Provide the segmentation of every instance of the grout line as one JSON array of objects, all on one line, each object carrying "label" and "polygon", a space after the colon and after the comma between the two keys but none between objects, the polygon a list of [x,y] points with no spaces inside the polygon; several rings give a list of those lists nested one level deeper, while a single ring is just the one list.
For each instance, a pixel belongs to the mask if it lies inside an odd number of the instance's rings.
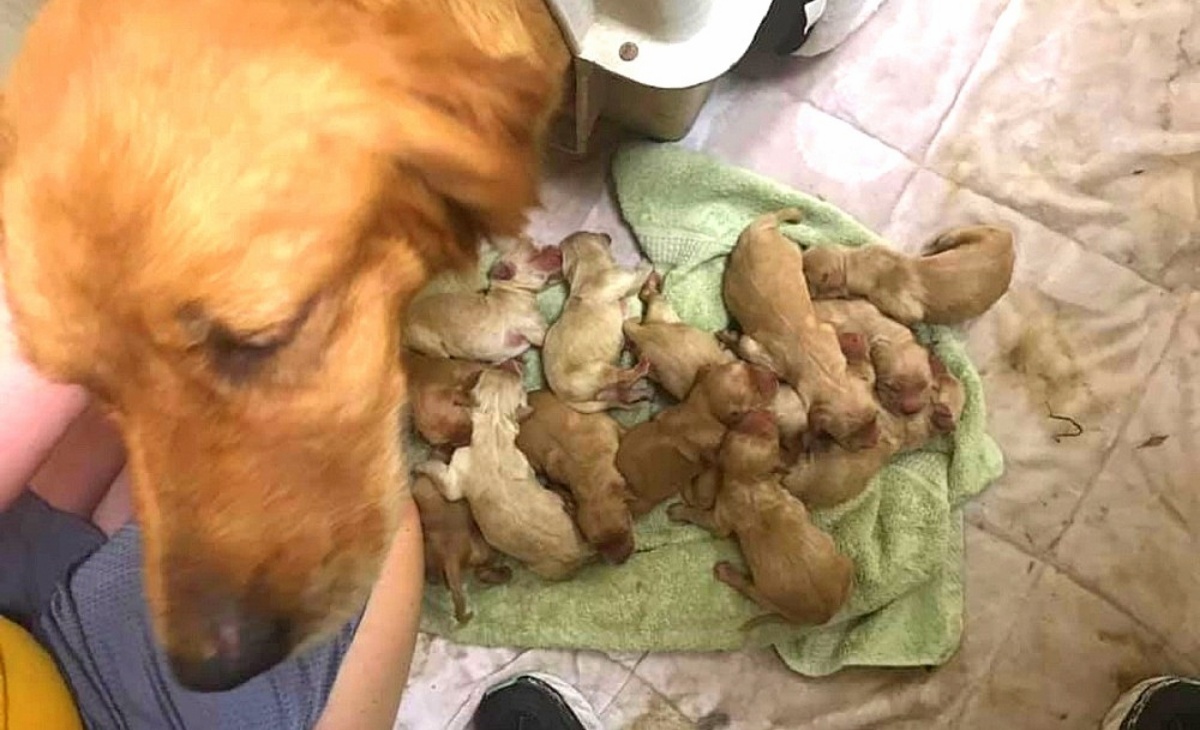
[{"label": "grout line", "polygon": [[[1121,615],[1128,619],[1138,628],[1166,647],[1173,647],[1172,643],[1157,630],[1147,623],[1093,582],[1078,575],[1072,570],[1057,560],[1052,555],[1040,556],[1030,550],[1019,542],[1002,533],[994,532],[986,526],[976,526],[991,537],[1008,545],[1027,557],[1039,562],[1042,566],[1052,568],[1066,577],[1078,587],[1104,602]],[[1039,573],[1039,580],[1043,577]]]},{"label": "grout line", "polygon": [[629,668],[627,676],[608,701],[603,708],[597,710],[597,715],[602,716],[611,708],[621,694],[636,676],[636,670],[650,653],[644,651],[631,668]]},{"label": "grout line", "polygon": [[[1013,0],[1006,0],[1005,5],[990,28],[986,39],[955,94],[951,102],[934,128],[934,132],[924,144],[923,158],[927,158],[930,150],[943,130],[946,122],[957,108],[964,91],[975,79],[978,68],[988,49],[992,45],[997,29],[1005,15],[1010,12],[1014,4]],[[922,159],[923,166],[926,159]]]},{"label": "grout line", "polygon": [[[1009,640],[1015,633],[1021,623],[1022,611],[1015,611],[1010,626],[987,657],[979,676],[982,678],[990,675],[999,659],[1001,652],[1009,645]],[[960,727],[962,717],[966,712],[972,698],[983,689],[983,682],[971,682],[968,690],[961,697],[961,706],[954,716],[951,727]],[[1027,554],[1037,563],[1036,573],[1031,582],[1026,596],[1032,593],[1041,581],[1048,567],[1045,561]],[[1002,539],[988,532],[989,536],[998,539]],[[1006,540],[1001,540],[1009,544],[1013,544]],[[964,614],[966,608],[964,603]]]}]

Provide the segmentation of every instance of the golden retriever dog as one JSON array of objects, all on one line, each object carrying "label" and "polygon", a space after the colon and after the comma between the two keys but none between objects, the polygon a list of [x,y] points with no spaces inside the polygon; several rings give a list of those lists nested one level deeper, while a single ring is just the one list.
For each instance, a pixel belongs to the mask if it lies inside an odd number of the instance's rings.
[{"label": "golden retriever dog", "polygon": [[261,0],[49,0],[30,29],[7,82],[3,110],[3,263],[16,332],[28,359],[53,378],[85,384],[110,408],[125,436],[144,541],[144,583],[158,637],[181,683],[199,690],[222,690],[238,685],[339,626],[363,605],[391,539],[407,485],[397,433],[405,386],[398,323],[408,300],[438,269],[472,263],[481,237],[518,235],[537,196],[540,139],[557,104],[570,53],[541,0]]}]

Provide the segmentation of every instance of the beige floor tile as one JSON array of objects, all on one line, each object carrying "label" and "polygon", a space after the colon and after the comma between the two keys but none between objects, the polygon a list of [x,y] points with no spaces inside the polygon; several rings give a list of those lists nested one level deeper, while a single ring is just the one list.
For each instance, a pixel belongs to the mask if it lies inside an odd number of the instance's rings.
[{"label": "beige floor tile", "polygon": [[1079,587],[1063,574],[1047,566],[1029,598],[1024,601],[1015,626],[977,691],[969,700],[957,726],[974,730],[1024,730],[1093,728],[1120,694],[1142,679],[1155,674],[1185,671],[1189,668],[1120,611],[1098,597]]},{"label": "beige floor tile", "polygon": [[1009,0],[980,0],[976,2],[933,3],[922,0],[890,0],[842,46],[808,64],[801,63],[783,84],[805,99],[920,161],[955,99],[962,84],[987,43],[991,29]]},{"label": "beige floor tile", "polygon": [[867,227],[878,230],[890,219],[895,202],[918,168],[901,153],[845,122],[791,96],[785,88],[770,86],[743,91],[742,97],[711,122],[710,132],[700,149],[724,161],[765,175],[804,192],[822,197],[854,216]]},{"label": "beige floor tile", "polygon": [[1172,287],[1200,282],[1200,266],[1172,266],[1177,261],[1196,263],[1200,237],[1200,200],[1195,192],[1200,181],[1200,93],[1189,91],[1196,82],[1195,58],[1200,12],[1193,0],[1160,0],[1153,2],[1078,0],[1012,0],[997,24],[985,52],[931,148],[927,161],[934,170],[1027,214],[1152,280]]},{"label": "beige floor tile", "polygon": [[1200,470],[1200,296],[1194,295],[1162,363],[1146,390],[1141,404],[1072,526],[1056,550],[1057,560],[1072,573],[1172,641],[1172,645],[1200,663],[1200,628],[1194,618],[1200,614],[1200,577],[1195,564],[1200,545],[1200,493],[1195,486]]},{"label": "beige floor tile", "polygon": [[[649,684],[634,676],[622,689],[608,706],[600,710],[600,716],[606,730],[695,730],[698,724],[682,712],[667,698],[652,688]],[[723,716],[716,712],[705,719],[707,730],[717,730],[730,726],[722,722]]]},{"label": "beige floor tile", "polygon": [[[967,328],[969,351],[984,380],[989,414],[989,429],[1006,454],[1006,474],[968,508],[968,518],[1039,554],[1059,539],[1085,490],[1099,470],[1120,429],[1132,413],[1152,369],[1161,357],[1181,308],[1181,299],[1009,208],[997,204],[928,171],[920,171],[906,190],[884,235],[897,246],[914,253],[939,231],[964,223],[995,222],[1015,230],[1018,255],[1012,290],[989,312]],[[1048,417],[1050,413],[1074,418],[1085,430],[1079,437],[1054,439],[1056,435],[1075,431],[1068,422]]]},{"label": "beige floor tile", "polygon": [[806,678],[788,671],[771,652],[747,652],[727,654],[671,654],[647,655],[634,672],[694,721],[720,716],[729,717],[731,727],[742,729],[798,727],[814,730],[837,730],[866,727],[911,728],[952,727],[971,688],[984,674],[1011,628],[1026,593],[1031,589],[1039,564],[1000,540],[970,527],[967,533],[967,623],[960,651],[944,666],[930,672],[923,669],[893,670],[851,669],[823,679]]},{"label": "beige floor tile", "polygon": [[461,646],[427,634],[419,635],[408,683],[395,724],[395,730],[422,730],[447,727],[478,686],[486,686],[487,679],[515,661],[522,653],[518,650]]}]

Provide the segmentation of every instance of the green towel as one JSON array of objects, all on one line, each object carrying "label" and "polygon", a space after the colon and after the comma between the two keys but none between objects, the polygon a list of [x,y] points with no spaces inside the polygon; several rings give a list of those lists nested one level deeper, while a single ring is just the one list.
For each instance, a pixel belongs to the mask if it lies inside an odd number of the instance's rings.
[{"label": "green towel", "polygon": [[[712,564],[721,559],[739,560],[736,546],[694,527],[671,524],[662,507],[638,522],[638,552],[622,567],[591,565],[567,583],[548,584],[519,569],[510,585],[469,591],[476,618],[464,627],[454,627],[444,590],[428,591],[423,628],[467,644],[622,651],[723,650],[772,645],[791,669],[818,677],[852,665],[887,666],[939,665],[956,650],[963,626],[963,526],[960,506],[1002,473],[1002,456],[986,433],[982,387],[959,339],[945,328],[924,328],[920,333],[964,383],[968,401],[957,432],[918,451],[897,457],[858,499],[813,515],[856,565],[855,590],[846,607],[825,627],[798,628],[776,623],[743,632],[740,626],[763,611],[711,576]],[[614,159],[613,174],[622,211],[647,257],[665,277],[665,293],[685,320],[712,331],[729,324],[719,288],[725,259],[744,226],[761,213],[793,205],[805,211],[804,222],[784,231],[803,244],[866,245],[880,240],[847,215],[828,204],[752,174],[671,145],[637,144],[623,148]],[[564,293],[559,286],[541,295],[542,308],[552,320],[561,309]],[[541,386],[537,367],[527,367],[530,388]],[[632,416],[647,418],[651,406]]]}]

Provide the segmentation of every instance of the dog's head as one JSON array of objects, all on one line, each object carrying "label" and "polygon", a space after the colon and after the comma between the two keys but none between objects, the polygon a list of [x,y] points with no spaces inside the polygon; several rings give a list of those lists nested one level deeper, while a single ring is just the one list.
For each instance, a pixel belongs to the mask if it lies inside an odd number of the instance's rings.
[{"label": "dog's head", "polygon": [[145,586],[157,633],[181,681],[196,689],[224,689],[238,684],[339,625],[363,604],[391,537],[405,482],[398,440],[398,407],[405,393],[396,332],[399,311],[433,271],[449,263],[470,261],[480,234],[516,235],[536,194],[536,121],[555,100],[555,79],[516,62],[490,59],[469,43],[446,17],[380,14],[352,1],[210,0],[195,2],[51,0],[31,29],[13,69],[4,101],[3,266],[17,334],[29,359],[54,378],[85,384],[110,407],[125,436],[144,541]]}]

